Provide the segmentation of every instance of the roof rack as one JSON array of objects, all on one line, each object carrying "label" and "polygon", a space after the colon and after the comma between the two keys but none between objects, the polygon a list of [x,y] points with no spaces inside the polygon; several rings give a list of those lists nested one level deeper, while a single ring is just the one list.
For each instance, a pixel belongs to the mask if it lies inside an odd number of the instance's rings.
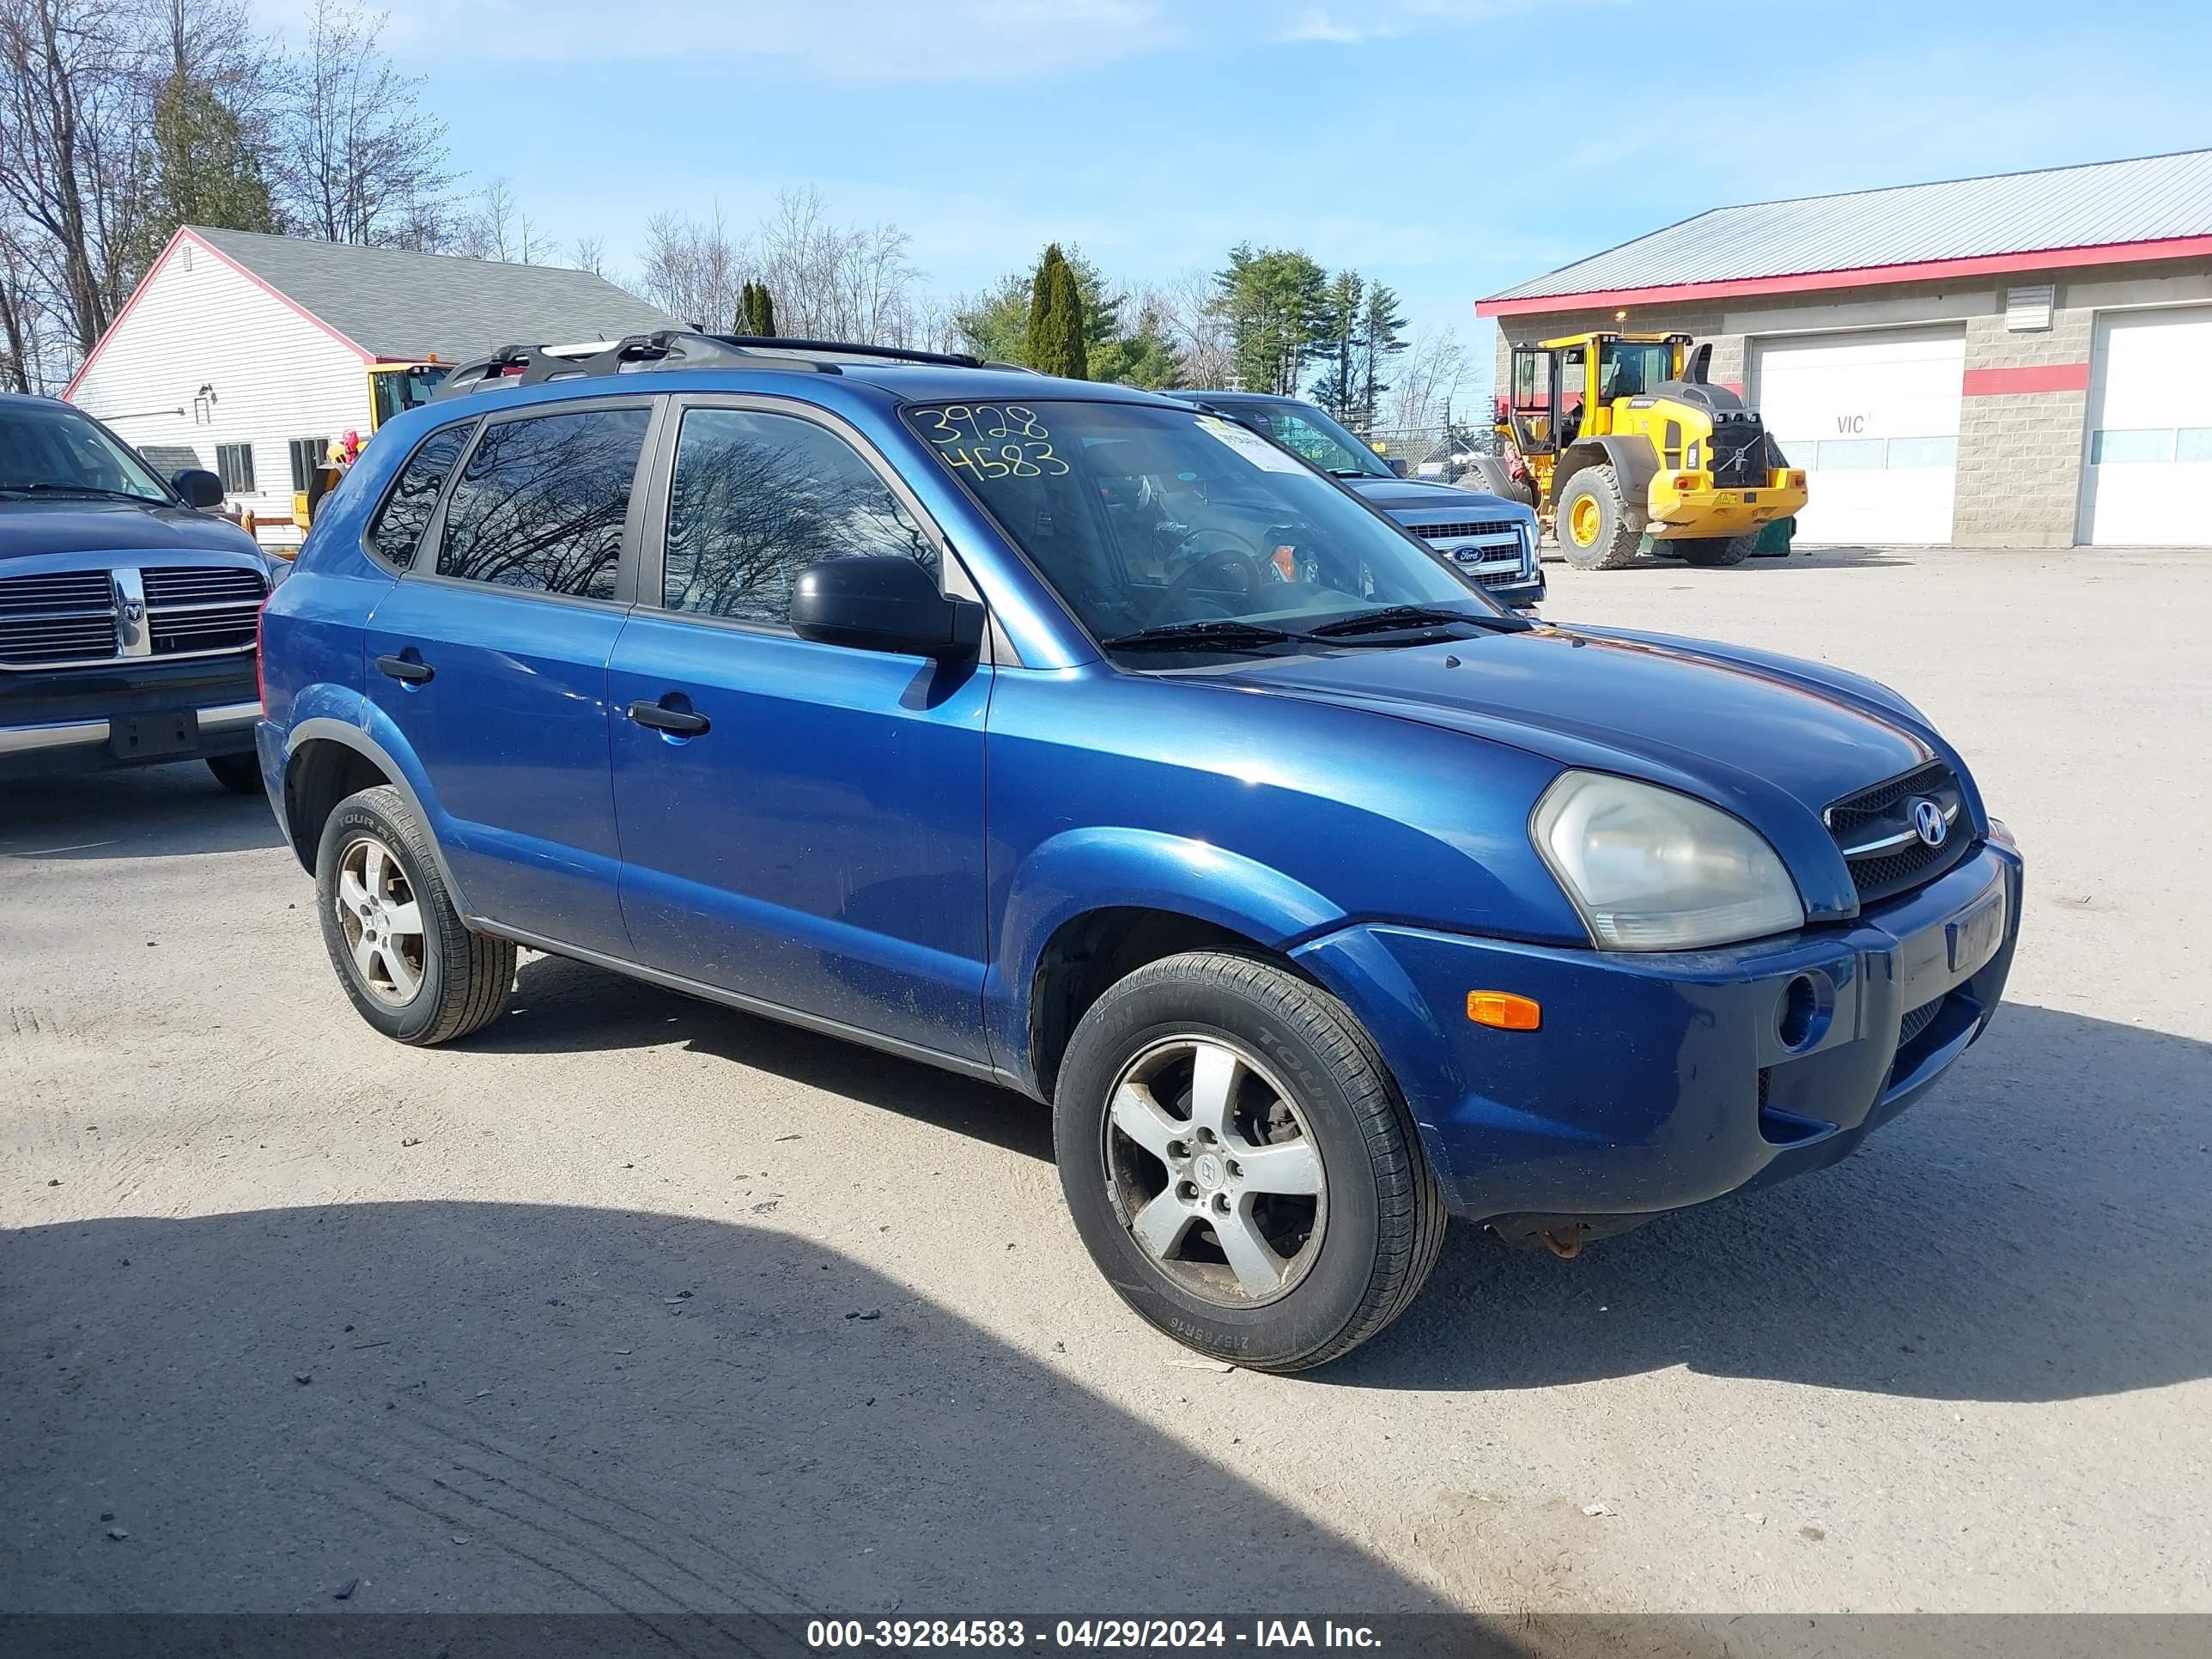
[{"label": "roof rack", "polygon": [[555,346],[513,345],[455,368],[433,395],[432,402],[494,387],[535,386],[550,381],[656,370],[698,368],[752,368],[838,374],[842,372],[832,357],[913,362],[951,368],[981,368],[987,366],[975,356],[861,343],[777,337],[713,335],[696,331],[672,329],[627,336],[619,340]]}]

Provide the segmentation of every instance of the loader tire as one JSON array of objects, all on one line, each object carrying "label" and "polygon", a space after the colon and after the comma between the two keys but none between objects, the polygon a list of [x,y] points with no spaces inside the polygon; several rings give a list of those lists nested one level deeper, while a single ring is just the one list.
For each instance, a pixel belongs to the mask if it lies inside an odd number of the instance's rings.
[{"label": "loader tire", "polygon": [[1577,570],[1608,570],[1626,568],[1637,560],[1642,538],[1641,527],[1633,523],[1613,467],[1601,465],[1586,467],[1575,474],[1559,499],[1555,523],[1558,543],[1568,562]]},{"label": "loader tire", "polygon": [[1467,476],[1462,480],[1462,487],[1473,488],[1533,508],[1535,505],[1534,489],[1526,479],[1516,479],[1510,475],[1503,460],[1494,457],[1480,456],[1475,459]]},{"label": "loader tire", "polygon": [[1666,550],[1674,552],[1692,565],[1706,568],[1721,568],[1739,565],[1752,556],[1757,539],[1755,533],[1734,537],[1686,539],[1669,544]]}]

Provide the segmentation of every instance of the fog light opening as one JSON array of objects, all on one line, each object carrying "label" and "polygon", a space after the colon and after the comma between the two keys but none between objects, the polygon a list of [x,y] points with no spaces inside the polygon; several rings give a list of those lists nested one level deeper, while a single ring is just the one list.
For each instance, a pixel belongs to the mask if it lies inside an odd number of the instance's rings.
[{"label": "fog light opening", "polygon": [[1810,975],[1799,974],[1788,981],[1778,1001],[1777,1013],[1777,1035],[1784,1048],[1794,1052],[1805,1047],[1814,1038],[1820,1003],[1818,988]]}]

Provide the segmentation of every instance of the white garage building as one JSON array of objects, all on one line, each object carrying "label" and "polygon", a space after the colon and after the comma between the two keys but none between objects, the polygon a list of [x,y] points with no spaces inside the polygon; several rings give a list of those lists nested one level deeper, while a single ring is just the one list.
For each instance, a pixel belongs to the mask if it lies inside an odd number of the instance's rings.
[{"label": "white garage building", "polygon": [[513,343],[549,343],[608,337],[677,325],[659,310],[590,273],[187,226],[176,233],[63,394],[107,423],[167,474],[191,466],[219,472],[231,502],[250,509],[270,543],[296,539],[292,506],[316,459],[349,429],[367,437],[372,428],[370,369],[378,363],[459,362]]},{"label": "white garage building", "polygon": [[2212,518],[2203,507],[2212,464],[2212,150],[1716,210],[1491,296],[1476,309],[1499,322],[1500,385],[1510,345],[1596,329],[1686,332],[1714,344],[1712,377],[1741,391],[1810,483],[1802,543],[2050,546],[2212,544]]}]

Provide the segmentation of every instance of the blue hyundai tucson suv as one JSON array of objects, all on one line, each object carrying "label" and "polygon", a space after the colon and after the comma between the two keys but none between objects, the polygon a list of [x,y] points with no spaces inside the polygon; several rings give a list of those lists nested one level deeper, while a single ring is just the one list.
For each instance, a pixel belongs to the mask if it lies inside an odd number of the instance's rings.
[{"label": "blue hyundai tucson suv", "polygon": [[1167,398],[916,353],[669,333],[569,355],[520,347],[457,371],[436,400],[391,422],[329,501],[264,616],[263,780],[304,868],[337,978],[362,1018],[398,1042],[438,1044],[476,1032],[506,1005],[520,946],[562,955],[1003,1085],[1050,1106],[1065,1200],[1097,1265],[1137,1313],[1196,1350],[1244,1366],[1287,1371],[1340,1356],[1398,1315],[1431,1271],[1448,1215],[1560,1255],[1661,1213],[1830,1164],[1927,1091],[1985,1028],[2004,987],[2021,913],[2022,860],[1958,755],[1902,696],[1853,674],[1745,648],[1517,617],[1344,485],[1240,424]]}]

